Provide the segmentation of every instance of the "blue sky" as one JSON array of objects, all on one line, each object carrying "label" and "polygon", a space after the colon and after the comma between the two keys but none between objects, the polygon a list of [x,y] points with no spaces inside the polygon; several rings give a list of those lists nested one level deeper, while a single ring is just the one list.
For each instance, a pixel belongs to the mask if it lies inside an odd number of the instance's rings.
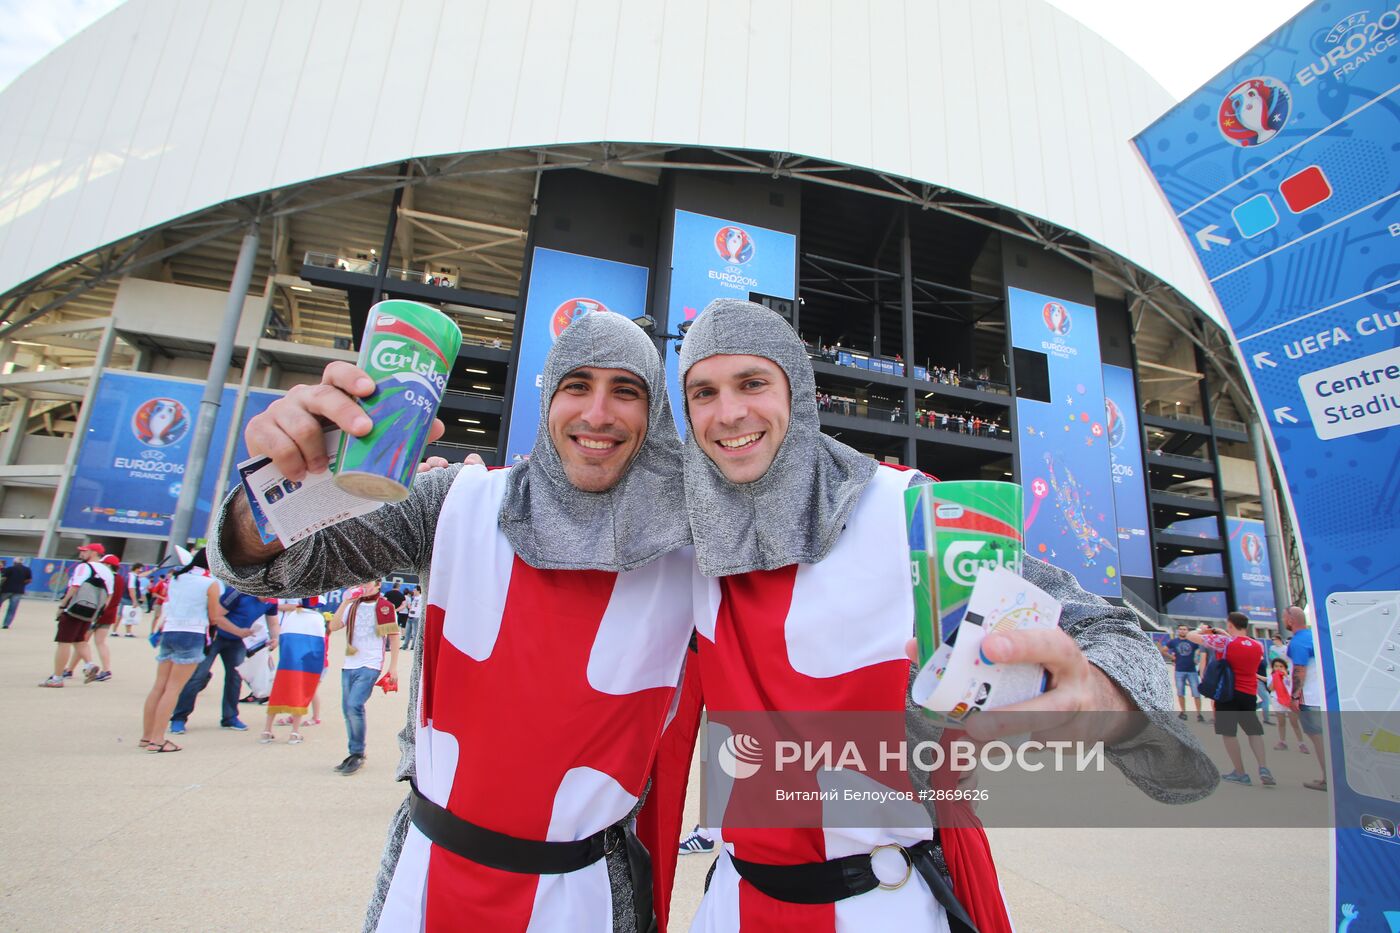
[{"label": "blue sky", "polygon": [[[1186,96],[1307,4],[1304,0],[1149,0],[1047,0],[1117,45],[1178,98]],[[59,44],[120,4],[123,0],[0,0],[0,88]]]}]

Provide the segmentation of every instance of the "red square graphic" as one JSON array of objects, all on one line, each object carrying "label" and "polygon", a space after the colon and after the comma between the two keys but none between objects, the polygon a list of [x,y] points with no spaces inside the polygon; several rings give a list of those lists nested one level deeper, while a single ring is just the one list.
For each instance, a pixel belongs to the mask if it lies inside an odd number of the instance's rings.
[{"label": "red square graphic", "polygon": [[1286,205],[1294,213],[1301,213],[1327,200],[1333,193],[1332,187],[1318,165],[1312,165],[1292,175],[1281,182],[1279,190]]}]

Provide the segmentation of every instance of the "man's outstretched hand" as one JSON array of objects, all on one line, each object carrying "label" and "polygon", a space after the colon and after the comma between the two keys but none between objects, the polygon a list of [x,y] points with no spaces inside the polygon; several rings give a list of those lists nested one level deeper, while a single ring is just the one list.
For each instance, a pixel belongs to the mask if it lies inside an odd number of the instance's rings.
[{"label": "man's outstretched hand", "polygon": [[[250,421],[244,433],[249,454],[269,456],[279,471],[292,481],[301,481],[309,473],[320,473],[328,468],[322,424],[329,423],[356,437],[368,434],[373,423],[357,401],[374,393],[376,383],[363,370],[347,362],[335,360],[325,368],[320,384],[296,386]],[[441,437],[446,427],[435,418],[428,435],[429,443]]]},{"label": "man's outstretched hand", "polygon": [[[1138,718],[1130,715],[1138,710],[1119,686],[1088,660],[1073,639],[1060,628],[992,634],[986,637],[979,647],[988,660],[998,664],[1040,664],[1050,675],[1046,692],[1030,700],[969,716],[964,724],[969,737],[982,742],[1029,733],[1039,739],[1058,739],[1116,744],[1142,728]],[[905,649],[911,661],[917,663],[916,641],[910,638]]]}]

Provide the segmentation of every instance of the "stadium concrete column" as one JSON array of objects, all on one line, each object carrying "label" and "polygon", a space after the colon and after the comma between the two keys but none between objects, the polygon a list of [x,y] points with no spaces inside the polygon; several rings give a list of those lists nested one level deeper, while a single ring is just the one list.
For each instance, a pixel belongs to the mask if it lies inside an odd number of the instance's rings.
[{"label": "stadium concrete column", "polygon": [[66,455],[64,469],[56,489],[51,509],[37,553],[39,557],[58,557],[54,551],[58,538],[58,528],[69,496],[79,450],[97,403],[96,394],[102,373],[110,361],[116,337],[115,317],[108,318],[99,342],[72,439]]},{"label": "stadium concrete column", "polygon": [[1282,632],[1282,613],[1292,602],[1288,581],[1288,567],[1282,546],[1281,525],[1269,452],[1264,439],[1262,424],[1257,418],[1250,422],[1250,433],[1258,479],[1260,496],[1276,611]]},{"label": "stadium concrete column", "polygon": [[239,390],[229,422],[231,426],[223,449],[211,499],[212,506],[204,537],[208,538],[213,529],[218,513],[217,504],[221,502],[226,491],[226,480],[231,470],[236,452],[247,399],[251,386],[253,373],[256,368],[262,336],[266,328],[271,311],[275,275],[269,274],[266,280],[260,322],[245,357]]},{"label": "stadium concrete column", "polygon": [[255,219],[250,224],[243,238],[226,305],[225,317],[215,345],[186,466],[181,482],[181,490],[171,527],[170,545],[185,546],[188,541],[223,390],[260,240],[260,222]]},{"label": "stadium concrete column", "polygon": [[[912,249],[909,216],[909,208],[903,210],[901,244],[901,304],[903,325],[902,354],[904,362],[904,389],[905,393],[904,414],[906,432],[904,466],[917,466],[917,442],[911,430],[914,423],[916,394],[913,382],[914,341],[913,290],[914,273],[912,265]],[[876,318],[878,323],[880,313],[877,305]]]}]

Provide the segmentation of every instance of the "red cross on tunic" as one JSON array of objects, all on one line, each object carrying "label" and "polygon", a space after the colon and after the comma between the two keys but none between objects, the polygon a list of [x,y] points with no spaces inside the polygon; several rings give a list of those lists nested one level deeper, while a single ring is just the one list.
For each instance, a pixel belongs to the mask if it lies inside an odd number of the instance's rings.
[{"label": "red cross on tunic", "polygon": [[[565,773],[574,768],[589,767],[612,776],[627,792],[639,797],[674,687],[651,688],[624,695],[603,694],[587,682],[589,658],[618,576],[613,572],[537,570],[515,557],[498,635],[489,658],[477,662],[443,637],[445,613],[441,607],[428,605],[422,680],[422,722],[457,739],[458,761],[446,807],[450,812],[477,825],[524,839],[545,840]],[[434,846],[430,855],[425,915],[427,930],[525,931],[530,918],[539,877],[488,868]]]},{"label": "red cross on tunic", "polygon": [[[724,711],[890,711],[888,722],[861,736],[850,735],[836,716],[828,733],[812,716],[796,728],[805,733],[787,738],[857,742],[869,770],[875,767],[878,743],[904,741],[903,709],[909,669],[908,660],[884,661],[831,677],[814,677],[797,672],[789,657],[785,631],[798,569],[795,565],[771,571],[756,571],[720,579],[721,597],[713,642],[701,638],[699,655],[706,704],[714,721],[724,722]],[[724,839],[733,843],[738,857],[769,864],[792,864],[827,860],[820,800],[804,803],[783,803],[780,818],[787,828],[723,827]],[[739,893],[742,924],[765,930],[798,930],[811,933],[835,929],[835,905],[799,905],[772,900],[741,880]],[[751,778],[735,782],[727,812],[736,813],[735,799],[774,801],[774,789],[818,790],[815,771],[795,778],[793,770],[774,775],[771,758],[765,758],[765,768]]]}]

